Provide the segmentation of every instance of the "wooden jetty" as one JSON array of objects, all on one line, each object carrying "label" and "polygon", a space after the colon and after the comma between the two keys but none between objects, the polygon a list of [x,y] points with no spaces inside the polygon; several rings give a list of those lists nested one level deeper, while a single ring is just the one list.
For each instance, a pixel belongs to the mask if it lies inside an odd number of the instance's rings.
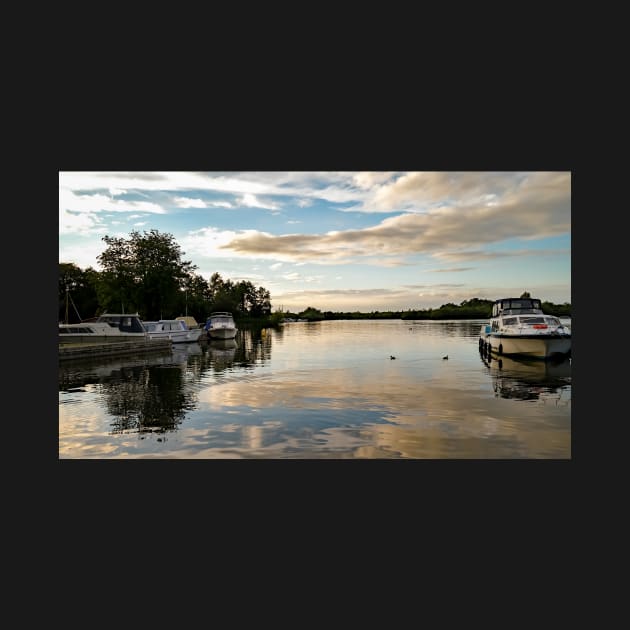
[{"label": "wooden jetty", "polygon": [[74,359],[93,358],[131,354],[163,352],[170,352],[172,349],[172,342],[168,339],[143,339],[139,340],[126,340],[122,342],[94,343],[59,343],[59,360]]}]

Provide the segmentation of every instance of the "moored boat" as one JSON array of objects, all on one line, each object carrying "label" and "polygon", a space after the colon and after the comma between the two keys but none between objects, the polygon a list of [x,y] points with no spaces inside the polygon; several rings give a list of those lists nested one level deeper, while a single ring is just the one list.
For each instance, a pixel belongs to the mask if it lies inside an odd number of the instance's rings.
[{"label": "moored boat", "polygon": [[91,321],[72,324],[59,323],[59,343],[83,343],[87,342],[112,343],[130,340],[147,339],[146,332],[138,313],[128,314],[105,313]]},{"label": "moored boat", "polygon": [[201,328],[189,329],[185,322],[180,319],[162,319],[155,321],[143,321],[142,323],[146,331],[147,336],[151,339],[169,339],[173,343],[193,343],[198,341],[203,331]]},{"label": "moored boat", "polygon": [[205,327],[208,336],[212,339],[235,339],[238,330],[235,324],[232,314],[229,312],[212,312],[208,318]]},{"label": "moored boat", "polygon": [[571,355],[571,330],[569,326],[562,323],[559,318],[543,313],[541,300],[530,298],[504,298],[494,301],[490,322],[482,325],[479,338],[479,350],[486,353],[494,352],[499,356],[510,355],[540,359]]}]

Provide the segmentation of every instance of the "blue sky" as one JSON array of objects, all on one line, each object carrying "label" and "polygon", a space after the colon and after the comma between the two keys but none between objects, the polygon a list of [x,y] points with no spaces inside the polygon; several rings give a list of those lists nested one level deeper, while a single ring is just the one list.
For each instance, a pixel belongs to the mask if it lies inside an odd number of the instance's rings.
[{"label": "blue sky", "polygon": [[524,291],[553,303],[571,302],[571,172],[384,172],[101,172],[63,171],[59,173],[59,261],[100,270],[96,257],[105,250],[104,235],[128,238],[133,230],[171,233],[183,251],[182,258],[197,266],[195,273],[208,280],[215,271],[233,281],[248,280],[271,291],[272,308],[298,312],[310,306],[325,311],[375,311],[435,308],[447,302],[457,303],[475,297],[491,299],[520,295]]}]

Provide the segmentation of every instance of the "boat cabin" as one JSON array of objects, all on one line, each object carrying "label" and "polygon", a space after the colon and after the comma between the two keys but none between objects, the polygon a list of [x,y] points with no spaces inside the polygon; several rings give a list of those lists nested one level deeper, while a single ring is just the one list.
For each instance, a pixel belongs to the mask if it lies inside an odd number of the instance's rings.
[{"label": "boat cabin", "polygon": [[132,314],[115,314],[105,313],[98,317],[96,321],[105,323],[114,328],[118,328],[121,332],[128,333],[144,333],[145,331],[140,319],[138,313]]},{"label": "boat cabin", "polygon": [[501,315],[542,314],[542,305],[540,299],[526,298],[504,298],[494,302],[492,310],[492,317],[495,318]]}]

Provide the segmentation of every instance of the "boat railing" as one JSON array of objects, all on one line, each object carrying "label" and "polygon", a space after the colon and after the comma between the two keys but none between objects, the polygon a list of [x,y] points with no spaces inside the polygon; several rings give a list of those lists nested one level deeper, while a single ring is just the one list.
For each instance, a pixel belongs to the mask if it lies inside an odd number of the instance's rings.
[{"label": "boat railing", "polygon": [[502,310],[500,310],[498,314],[503,316],[510,315],[519,315],[528,314],[541,315],[542,313],[541,309],[529,308],[523,308],[525,309],[517,308],[509,308]]}]

